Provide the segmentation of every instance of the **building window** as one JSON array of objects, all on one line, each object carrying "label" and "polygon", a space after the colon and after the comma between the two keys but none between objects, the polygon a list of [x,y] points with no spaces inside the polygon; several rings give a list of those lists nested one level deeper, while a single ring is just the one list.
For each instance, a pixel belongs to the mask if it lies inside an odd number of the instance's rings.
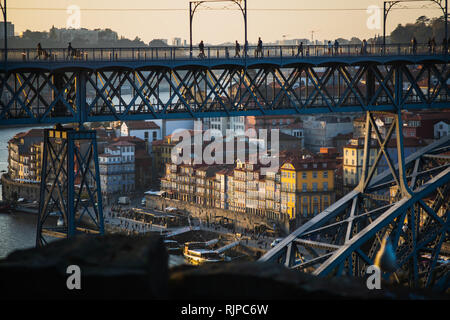
[{"label": "building window", "polygon": [[324,171],[323,174],[323,178],[328,178],[328,171]]},{"label": "building window", "polygon": [[328,191],[328,182],[324,182],[323,185],[323,189],[324,191]]},{"label": "building window", "polygon": [[313,191],[316,192],[318,187],[318,184],[317,183],[313,183],[312,186]]},{"label": "building window", "polygon": [[314,179],[318,177],[318,173],[317,172],[313,172],[312,176],[313,176]]},{"label": "building window", "polygon": [[303,192],[307,192],[307,183],[303,183],[302,186],[302,190]]},{"label": "building window", "polygon": [[153,131],[153,140],[156,140],[157,138],[157,132],[155,131]]},{"label": "building window", "polygon": [[305,172],[302,173],[302,178],[305,179],[307,178],[307,173]]}]

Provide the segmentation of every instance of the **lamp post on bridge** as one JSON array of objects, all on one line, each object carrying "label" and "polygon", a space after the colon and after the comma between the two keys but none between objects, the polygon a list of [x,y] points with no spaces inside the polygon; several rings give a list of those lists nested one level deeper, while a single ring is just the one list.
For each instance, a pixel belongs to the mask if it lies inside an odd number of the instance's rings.
[{"label": "lamp post on bridge", "polygon": [[2,5],[0,1],[0,7],[2,11],[4,22],[4,42],[5,58],[4,56],[5,64],[5,69],[6,71],[7,61],[7,57],[8,53],[7,46],[7,4],[6,0],[4,0],[3,5]]},{"label": "lamp post on bridge", "polygon": [[[387,17],[391,9],[396,5],[401,2],[412,2],[415,0],[399,0],[397,1],[384,1],[383,20],[383,54],[385,53],[386,39],[386,25]],[[440,7],[444,14],[445,32],[444,36],[447,41],[445,41],[445,46],[444,51],[447,56],[448,48],[448,0],[433,0],[428,0],[435,3]],[[445,1],[445,4],[443,5],[443,1]]]},{"label": "lamp post on bridge", "polygon": [[[247,56],[247,0],[207,0],[203,1],[190,1],[189,4],[189,12],[190,34],[190,56],[192,59],[193,49],[192,30],[193,18],[197,8],[202,4],[206,2],[232,2],[239,6],[240,9],[243,15],[244,21],[245,36],[244,45],[244,54],[246,58]],[[244,6],[242,6],[241,2],[244,2]]]}]

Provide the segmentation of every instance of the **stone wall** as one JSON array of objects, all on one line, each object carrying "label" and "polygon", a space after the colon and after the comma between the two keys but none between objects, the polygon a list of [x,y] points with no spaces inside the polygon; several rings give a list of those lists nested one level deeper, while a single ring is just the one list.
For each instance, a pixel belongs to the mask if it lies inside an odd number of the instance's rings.
[{"label": "stone wall", "polygon": [[[156,235],[127,237],[119,235],[99,236],[84,236],[54,241],[43,247],[15,251],[0,261],[0,301],[31,299],[35,300],[52,299],[103,299],[176,300],[207,300],[216,299],[234,300],[238,299],[275,300],[312,300],[373,299],[401,300],[448,299],[448,295],[429,291],[396,287],[382,281],[381,290],[368,290],[364,279],[340,277],[336,278],[321,278],[301,272],[290,270],[279,264],[255,262],[237,262],[209,264],[198,267],[185,265],[169,269],[167,252],[161,238]],[[68,266],[77,265],[80,273],[80,290],[69,290],[66,283],[73,283],[69,278],[73,272],[67,272]],[[173,308],[163,310],[167,319],[180,317],[168,314]],[[330,303],[325,301],[325,307]]]},{"label": "stone wall", "polygon": [[204,221],[214,222],[217,217],[225,217],[234,221],[236,228],[245,228],[252,229],[259,224],[264,224],[272,227],[275,222],[277,228],[286,234],[290,232],[289,220],[276,221],[265,216],[254,214],[237,212],[233,211],[216,208],[206,207],[181,201],[174,199],[169,199],[153,195],[146,195],[146,207],[152,209],[163,210],[168,207],[172,207],[189,212],[193,217],[198,218]]},{"label": "stone wall", "polygon": [[38,201],[40,193],[40,183],[33,184],[29,183],[21,183],[10,180],[7,174],[3,174],[1,177],[2,189],[2,194],[3,200],[9,200],[9,201],[13,200],[14,195],[16,193],[18,198],[23,198],[29,202]]}]

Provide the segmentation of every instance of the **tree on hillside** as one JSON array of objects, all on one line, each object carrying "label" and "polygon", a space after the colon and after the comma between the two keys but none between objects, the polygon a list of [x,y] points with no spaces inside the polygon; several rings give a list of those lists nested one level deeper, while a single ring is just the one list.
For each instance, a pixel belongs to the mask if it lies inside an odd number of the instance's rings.
[{"label": "tree on hillside", "polygon": [[442,42],[445,34],[445,22],[444,17],[433,18],[431,19],[425,16],[421,16],[417,18],[415,23],[403,25],[399,24],[397,26],[390,34],[391,43],[409,43],[414,36],[419,43],[426,43],[430,38],[434,37],[438,43]]},{"label": "tree on hillside", "polygon": [[352,37],[350,40],[349,44],[361,44],[362,42],[359,38],[355,37]]}]

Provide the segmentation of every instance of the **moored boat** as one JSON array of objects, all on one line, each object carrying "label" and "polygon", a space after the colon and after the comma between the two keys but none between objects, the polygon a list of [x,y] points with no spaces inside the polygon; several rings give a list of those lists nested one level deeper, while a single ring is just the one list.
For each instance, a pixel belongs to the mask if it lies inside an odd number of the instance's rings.
[{"label": "moored boat", "polygon": [[168,239],[164,240],[164,243],[169,254],[181,254],[182,251],[180,246],[178,242],[174,240],[166,240]]},{"label": "moored boat", "polygon": [[213,263],[220,262],[224,261],[224,259],[217,251],[208,249],[206,243],[202,242],[189,242],[185,244],[183,253],[186,259],[193,264]]}]

